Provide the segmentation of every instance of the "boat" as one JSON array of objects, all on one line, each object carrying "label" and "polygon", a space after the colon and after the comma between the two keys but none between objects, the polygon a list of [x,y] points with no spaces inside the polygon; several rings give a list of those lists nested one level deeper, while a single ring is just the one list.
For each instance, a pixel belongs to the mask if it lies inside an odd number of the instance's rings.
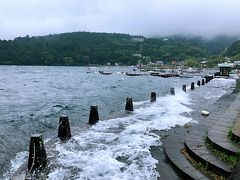
[{"label": "boat", "polygon": [[193,78],[195,76],[185,75],[181,75],[178,77],[183,78]]},{"label": "boat", "polygon": [[98,71],[100,74],[105,75],[111,75],[113,73],[110,72]]},{"label": "boat", "polygon": [[165,78],[172,77],[179,77],[179,74],[163,73],[154,72],[149,74],[152,76],[156,76]]},{"label": "boat", "polygon": [[171,77],[179,77],[179,74],[160,74],[160,77],[166,78]]},{"label": "boat", "polygon": [[145,76],[150,74],[142,73],[130,73],[126,72],[125,74],[128,76]]}]

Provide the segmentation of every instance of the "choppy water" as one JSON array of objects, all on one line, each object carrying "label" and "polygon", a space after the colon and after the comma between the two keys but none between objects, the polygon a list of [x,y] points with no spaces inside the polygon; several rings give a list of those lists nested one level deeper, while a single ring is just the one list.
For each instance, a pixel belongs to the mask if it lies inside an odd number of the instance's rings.
[{"label": "choppy water", "polygon": [[[121,74],[122,71],[130,71],[131,67],[102,67],[91,69],[95,71],[101,70],[114,72],[112,75],[107,76],[96,73],[86,73],[89,69],[85,67],[42,67],[0,66],[0,142],[1,146],[0,157],[1,174],[7,178],[27,157],[29,137],[33,133],[43,133],[46,139],[57,133],[58,119],[60,114],[67,114],[71,122],[71,126],[82,127],[86,126],[88,121],[89,107],[93,105],[98,105],[101,121],[92,127],[83,129],[67,143],[63,144],[59,142],[56,146],[56,154],[52,156],[48,166],[50,172],[47,176],[48,179],[144,179],[156,179],[159,175],[154,169],[157,162],[150,154],[150,146],[161,144],[161,139],[151,130],[167,130],[177,125],[183,125],[194,120],[189,116],[183,116],[184,113],[192,113],[191,104],[198,103],[192,100],[192,93],[185,93],[181,91],[181,86],[201,79],[200,77],[186,78],[163,78],[150,76],[132,77]],[[225,93],[228,88],[233,84],[235,80],[214,79],[212,82],[198,90],[198,95],[203,97],[208,101],[214,101]],[[123,111],[126,97],[133,97],[135,112],[126,116],[114,117]],[[156,103],[149,103],[150,91],[156,91],[158,98]],[[175,87],[176,95],[171,97],[168,93],[170,87]]]}]

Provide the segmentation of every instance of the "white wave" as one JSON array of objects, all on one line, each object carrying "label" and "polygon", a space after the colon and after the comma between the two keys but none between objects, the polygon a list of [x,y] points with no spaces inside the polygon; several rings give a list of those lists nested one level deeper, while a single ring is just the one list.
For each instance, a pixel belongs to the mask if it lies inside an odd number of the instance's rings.
[{"label": "white wave", "polygon": [[57,170],[49,174],[49,179],[54,180],[63,180],[64,178],[64,174],[69,173],[69,171],[65,169],[59,168]]},{"label": "white wave", "polygon": [[180,115],[183,113],[190,113],[192,110],[184,105],[190,103],[188,94],[179,91],[176,96],[167,95],[163,97],[158,98],[156,103],[149,103],[148,105],[140,106],[130,116],[101,121],[89,129],[79,133],[71,139],[68,143],[62,144],[61,143],[57,144],[56,149],[58,152],[57,158],[50,165],[51,172],[47,178],[51,180],[58,179],[96,179],[101,180],[116,179],[126,179],[130,180],[141,179],[145,180],[152,179],[156,179],[160,175],[155,171],[157,161],[151,155],[150,150],[150,146],[161,145],[160,138],[150,130],[159,130],[168,129],[177,125],[183,125],[191,121],[193,119]]},{"label": "white wave", "polygon": [[149,102],[149,100],[145,101],[143,101],[133,102],[134,107],[137,106],[139,106]]},{"label": "white wave", "polygon": [[225,94],[236,81],[235,79],[228,79],[220,78],[216,78],[214,79],[213,79],[209,85],[209,86],[213,87],[213,88],[212,92],[211,89],[202,97],[205,99],[212,99],[216,98],[215,99],[219,98]]},{"label": "white wave", "polygon": [[7,180],[7,179],[11,179],[10,178],[13,174],[13,173],[17,171],[17,170],[23,163],[24,162],[27,160],[28,156],[28,152],[27,151],[23,151],[18,153],[17,153],[15,157],[11,160],[10,164],[10,168],[5,174],[4,172],[3,178]]}]

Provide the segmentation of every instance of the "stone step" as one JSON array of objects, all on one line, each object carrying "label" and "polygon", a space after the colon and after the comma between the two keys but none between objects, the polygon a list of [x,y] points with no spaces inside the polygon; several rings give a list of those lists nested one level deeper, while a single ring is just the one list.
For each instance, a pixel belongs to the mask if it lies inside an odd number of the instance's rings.
[{"label": "stone step", "polygon": [[240,141],[240,118],[238,118],[235,123],[231,131],[232,135],[232,140],[234,140],[234,141],[239,143]]},{"label": "stone step", "polygon": [[207,147],[205,143],[205,140],[202,135],[200,134],[203,133],[196,128],[191,131],[194,132],[196,135],[196,132],[199,132],[199,136],[194,136],[194,138],[192,138],[191,132],[186,136],[185,140],[185,144],[187,151],[191,157],[192,156],[197,162],[200,162],[205,165],[208,170],[216,173],[217,174],[227,177],[228,175],[229,177],[233,170],[233,169],[230,164],[221,160],[209,149]]},{"label": "stone step", "polygon": [[240,150],[240,145],[239,145],[229,139],[227,135],[229,130],[228,129],[222,130],[218,129],[216,126],[212,126],[214,127],[212,128],[208,131],[207,140],[210,143],[218,150],[224,152],[229,155],[233,155],[235,156],[239,154]]},{"label": "stone step", "polygon": [[179,134],[175,134],[170,136],[166,139],[166,141],[164,145],[166,155],[173,165],[177,170],[181,176],[186,177],[183,179],[187,179],[202,180],[209,179],[207,177],[195,169],[195,168],[187,159],[181,152],[185,147],[184,144],[184,139],[183,137],[178,135]]},{"label": "stone step", "polygon": [[[215,123],[214,124],[214,125],[209,128],[208,127],[207,141],[213,145],[217,150],[224,152],[229,155],[238,155],[240,151],[240,145],[235,143],[227,135],[231,132],[231,128],[233,130],[239,131],[236,129],[240,129],[240,120],[238,120],[239,114],[240,105],[239,100],[240,102],[240,98],[239,94],[236,98],[225,113],[221,115],[221,113],[218,113],[219,117]],[[234,124],[236,125],[234,129]]]}]

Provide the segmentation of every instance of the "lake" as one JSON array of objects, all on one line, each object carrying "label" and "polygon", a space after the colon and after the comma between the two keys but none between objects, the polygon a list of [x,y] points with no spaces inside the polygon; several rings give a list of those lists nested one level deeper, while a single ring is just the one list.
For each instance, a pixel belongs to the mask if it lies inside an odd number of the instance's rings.
[{"label": "lake", "polygon": [[[197,96],[208,103],[216,101],[220,97],[234,84],[236,80],[217,79],[193,92],[189,91],[186,93],[181,90],[183,84],[190,86],[191,82],[203,79],[197,76],[190,78],[181,78],[177,77],[165,78],[150,76],[142,76],[130,77],[121,72],[132,72],[132,67],[90,67],[91,74],[88,67],[59,67],[37,66],[0,66],[0,146],[0,178],[7,178],[27,159],[29,142],[31,134],[41,133],[46,140],[57,134],[59,115],[64,114],[69,116],[71,126],[79,128],[79,132],[73,136],[69,142],[65,143],[56,142],[55,150],[56,154],[51,156],[52,161],[48,163],[49,172],[45,178],[50,179],[149,179],[155,179],[160,175],[154,169],[157,162],[151,155],[149,146],[160,145],[161,141],[160,137],[153,133],[152,130],[168,130],[178,125],[182,126],[188,122],[198,123],[191,116],[191,112],[195,110],[193,106],[203,102],[194,101],[192,97]],[[98,105],[100,120],[96,125],[89,127],[88,122],[89,110],[91,105]],[[124,112],[126,97],[132,97],[134,102],[134,112],[128,114]],[[157,92],[157,103],[148,102],[152,91]],[[176,95],[172,96],[168,92],[171,87],[175,88]],[[98,74],[99,70],[114,73],[110,75]]]}]

